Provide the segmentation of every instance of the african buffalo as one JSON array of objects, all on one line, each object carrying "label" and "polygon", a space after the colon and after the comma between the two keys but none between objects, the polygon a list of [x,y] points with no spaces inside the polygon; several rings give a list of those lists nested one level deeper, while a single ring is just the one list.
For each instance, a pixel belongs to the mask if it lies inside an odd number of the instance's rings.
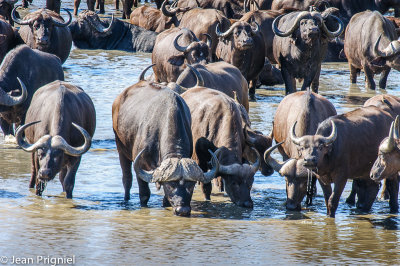
[{"label": "african buffalo", "polygon": [[206,40],[204,34],[211,36],[210,57],[211,55],[214,62],[216,58],[215,53],[218,42],[218,37],[216,33],[216,28],[219,23],[220,27],[220,30],[224,31],[229,29],[231,25],[229,19],[225,17],[221,11],[214,9],[209,9],[195,8],[184,13],[180,20],[180,28],[186,28],[190,30],[200,39]]},{"label": "african buffalo", "polygon": [[273,0],[245,0],[244,3],[244,8],[246,12],[252,11],[263,10],[270,10]]},{"label": "african buffalo", "polygon": [[228,19],[235,18],[237,19],[240,18],[243,12],[243,7],[242,3],[239,2],[241,1],[233,0],[179,0],[177,6],[180,7],[187,7],[194,8],[198,7],[204,9],[215,9],[221,11]]},{"label": "african buffalo", "polygon": [[[95,5],[97,1],[97,5],[100,10],[99,11],[100,14],[104,14],[105,12],[104,6],[105,2],[105,0],[87,0],[87,4],[88,10],[93,11],[94,13],[95,9]],[[74,15],[76,16],[78,15],[78,11],[81,0],[74,0]],[[120,0],[114,0],[117,2]]]},{"label": "african buffalo", "polygon": [[139,194],[141,206],[146,206],[150,197],[149,182],[157,182],[163,186],[165,194],[163,204],[165,206],[172,206],[176,215],[189,216],[191,211],[190,203],[195,185],[197,181],[208,183],[214,178],[219,168],[218,162],[214,154],[212,162],[214,168],[205,174],[191,158],[193,151],[193,141],[191,129],[191,117],[189,109],[184,100],[177,94],[161,84],[145,81],[143,72],[138,83],[127,88],[117,97],[112,106],[112,113],[113,125],[120,162],[123,174],[123,183],[125,190],[125,200],[129,200],[132,183],[132,160],[139,188]]},{"label": "african buffalo", "polygon": [[5,20],[7,20],[13,27],[14,25],[11,15],[13,9],[15,4],[19,1],[17,0],[0,0],[0,16],[3,16]]},{"label": "african buffalo", "polygon": [[[312,91],[318,92],[321,64],[326,54],[328,45],[328,40],[339,36],[343,30],[343,24],[341,20],[335,16],[315,11],[304,11],[300,12],[293,12],[285,15],[281,15],[276,18],[273,23],[273,31],[278,36],[273,39],[273,50],[275,61],[279,63],[285,84],[285,90],[286,94],[292,93],[296,91],[296,78],[304,79],[301,90],[304,90],[312,84]],[[333,20],[339,24],[335,33],[329,30],[327,26],[333,24]]]},{"label": "african buffalo", "polygon": [[383,14],[387,12],[389,8],[396,7],[400,7],[400,0],[324,0],[320,1],[310,0],[273,0],[271,7],[271,9],[278,10],[284,8],[295,8],[299,10],[308,10],[310,6],[315,5],[319,10],[323,11],[325,8],[332,7],[338,8],[340,11],[340,17],[346,25],[351,18],[351,17],[357,13],[369,10],[373,11],[376,10]]},{"label": "african buffalo", "polygon": [[55,80],[64,80],[64,75],[60,60],[57,56],[36,50],[32,49],[26,45],[20,45],[8,53],[4,59],[0,67],[0,89],[1,94],[7,93],[12,95],[15,93],[19,95],[20,82],[16,79],[18,78],[26,85],[27,95],[28,93],[26,100],[22,103],[12,107],[7,107],[1,106],[0,109],[1,127],[4,135],[13,134],[13,129],[12,124],[16,123],[17,126],[25,122],[25,116],[35,91],[42,86]]},{"label": "african buffalo", "polygon": [[[203,81],[201,86],[217,90],[222,92],[233,98],[237,97],[238,102],[242,104],[248,112],[249,108],[248,95],[248,86],[246,80],[241,73],[238,68],[228,63],[222,61],[204,65],[200,64],[196,64],[192,65],[196,70],[200,72]],[[195,86],[196,82],[196,77],[193,72],[190,68],[186,68],[180,75],[176,82],[179,85],[185,88],[191,88]]]},{"label": "african buffalo", "polygon": [[72,42],[71,32],[67,26],[72,22],[72,15],[68,10],[64,9],[69,14],[69,19],[66,23],[61,16],[53,11],[45,9],[40,9],[25,16],[22,20],[16,17],[15,10],[20,6],[16,6],[12,12],[12,19],[21,26],[18,32],[24,43],[31,47],[33,49],[37,49],[41,51],[54,54],[58,56],[63,64],[67,59],[71,50]]},{"label": "african buffalo", "polygon": [[[282,144],[272,148],[265,154],[264,159],[270,163],[274,170],[285,176],[287,197],[286,208],[289,210],[300,210],[302,201],[307,192],[307,188],[311,188],[309,182],[309,174],[307,170],[299,159],[301,155],[298,150],[298,146],[291,141],[290,134],[291,126],[296,122],[296,136],[315,135],[318,125],[328,117],[336,115],[335,106],[322,96],[308,90],[287,95],[280,103],[276,111],[273,123],[273,135],[276,142]],[[286,164],[283,169],[284,164],[269,157],[269,153],[277,147],[279,147],[279,151],[284,160],[291,158],[291,162]]]},{"label": "african buffalo", "polygon": [[0,63],[2,62],[5,56],[9,51],[15,47],[18,42],[17,37],[12,26],[6,21],[4,20],[0,17]]},{"label": "african buffalo", "polygon": [[130,15],[130,23],[152,31],[158,32],[158,33],[170,28],[177,27],[179,26],[179,19],[177,15],[178,13],[180,18],[184,12],[185,12],[190,8],[175,8],[172,10],[168,10],[166,6],[167,0],[165,0],[162,5],[161,10],[148,6],[144,5],[135,9]]},{"label": "african buffalo", "polygon": [[[29,188],[34,188],[36,184],[36,195],[41,196],[47,182],[52,180],[59,173],[59,178],[67,198],[72,198],[72,194],[75,182],[75,178],[81,159],[81,155],[89,150],[96,125],[96,118],[94,106],[89,96],[80,88],[66,82],[57,80],[38,89],[33,98],[26,115],[26,124],[20,127],[16,133],[16,139],[19,146],[24,150],[28,152],[32,152],[32,165],[31,178]],[[23,139],[24,131],[26,140]]]},{"label": "african buffalo", "polygon": [[375,89],[374,74],[382,73],[379,82],[379,88],[385,89],[388,76],[391,68],[400,70],[400,42],[398,39],[399,36],[392,22],[376,11],[365,11],[354,15],[347,26],[345,34],[344,51],[349,62],[350,70],[350,77],[351,83],[356,83],[357,79],[357,75],[363,68],[366,78],[365,87],[371,89]]},{"label": "african buffalo", "polygon": [[262,35],[259,31],[259,26],[254,28],[248,23],[244,21],[236,21],[226,32],[221,32],[217,25],[216,32],[220,40],[216,49],[216,57],[220,60],[227,62],[239,68],[243,76],[245,77],[249,84],[249,94],[251,98],[255,98],[255,89],[258,76],[264,66],[265,58],[265,52],[264,43]]},{"label": "african buffalo", "polygon": [[199,63],[204,64],[208,62],[209,54],[209,48],[210,42],[206,43],[198,40],[198,39],[193,32],[185,28],[173,28],[160,33],[157,37],[152,55],[152,63],[154,64],[153,68],[156,82],[175,82],[185,67],[184,63],[191,64]]},{"label": "african buffalo", "polygon": [[281,10],[277,11],[273,10],[266,11],[252,11],[245,13],[241,19],[241,21],[244,21],[248,23],[255,22],[258,24],[263,37],[265,50],[265,55],[272,63],[276,63],[273,53],[273,42],[275,35],[272,29],[272,25],[275,18],[281,15],[286,13],[286,10]]},{"label": "african buffalo", "polygon": [[281,71],[271,64],[267,57],[265,59],[264,66],[258,77],[257,87],[259,87],[263,85],[268,86],[273,86],[279,84],[284,84],[284,82],[282,76]]},{"label": "african buffalo", "polygon": [[84,49],[120,50],[132,52],[144,52],[149,53],[153,51],[153,49],[157,34],[156,33],[117,19],[115,19],[113,15],[111,21],[109,20],[101,21],[95,12],[86,10],[79,13],[77,20],[71,23],[69,27],[71,31],[74,44],[77,48]]},{"label": "african buffalo", "polygon": [[[306,135],[301,137],[297,137],[295,131],[296,123],[290,128],[290,137],[293,143],[298,146],[299,159],[306,168],[315,171],[318,176],[324,195],[327,208],[327,213],[330,217],[334,217],[342,193],[348,178],[353,179],[356,184],[356,192],[358,196],[357,207],[364,211],[369,211],[374,201],[379,190],[379,185],[369,178],[369,172],[376,157],[376,152],[382,139],[387,135],[392,121],[392,115],[389,113],[375,106],[362,107],[344,114],[331,117],[320,123],[314,135]],[[334,183],[334,188],[332,193],[331,183]]]},{"label": "african buffalo", "polygon": [[395,120],[391,125],[389,136],[383,140],[379,146],[378,152],[378,156],[370,172],[370,178],[376,182],[379,182],[384,179],[386,183],[386,188],[389,195],[389,200],[390,212],[397,213],[399,209],[398,199],[399,187],[400,156],[399,141],[400,137],[399,130],[399,116],[396,116]]},{"label": "african buffalo", "polygon": [[[254,176],[262,163],[260,159],[259,150],[263,152],[272,144],[271,138],[254,131],[250,127],[250,121],[246,111],[243,106],[224,93],[216,90],[203,87],[197,81],[197,85],[183,93],[182,97],[189,106],[193,122],[192,126],[193,140],[195,152],[193,157],[204,171],[209,168],[208,162],[211,158],[207,151],[209,150],[214,151],[220,163],[220,166],[217,175],[221,176],[224,182],[226,191],[230,198],[236,205],[249,208],[253,208],[253,202],[250,195],[250,191],[254,180]],[[211,188],[211,184],[203,184],[202,189],[205,196],[206,200],[210,200]],[[265,164],[265,171],[269,176],[273,172],[271,168]],[[192,68],[198,78],[201,74],[196,69]],[[247,162],[254,158],[256,160],[252,165]]]}]

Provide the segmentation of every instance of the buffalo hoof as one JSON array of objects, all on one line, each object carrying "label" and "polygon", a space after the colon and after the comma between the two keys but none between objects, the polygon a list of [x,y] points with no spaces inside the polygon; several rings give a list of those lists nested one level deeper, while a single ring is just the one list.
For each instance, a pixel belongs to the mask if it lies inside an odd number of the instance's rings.
[{"label": "buffalo hoof", "polygon": [[179,206],[175,208],[174,209],[174,214],[178,216],[181,216],[186,217],[190,216],[191,212],[191,207],[187,206]]},{"label": "buffalo hoof", "polygon": [[251,201],[244,201],[246,202],[241,202],[237,203],[238,206],[246,208],[253,208],[253,202]]},{"label": "buffalo hoof", "polygon": [[249,96],[249,100],[252,102],[256,102],[256,98],[255,94],[250,94]]},{"label": "buffalo hoof", "polygon": [[290,211],[301,211],[301,205],[290,201],[287,201],[286,205],[286,209]]},{"label": "buffalo hoof", "polygon": [[171,207],[171,205],[167,198],[165,197],[163,198],[163,202],[162,206],[165,207]]}]

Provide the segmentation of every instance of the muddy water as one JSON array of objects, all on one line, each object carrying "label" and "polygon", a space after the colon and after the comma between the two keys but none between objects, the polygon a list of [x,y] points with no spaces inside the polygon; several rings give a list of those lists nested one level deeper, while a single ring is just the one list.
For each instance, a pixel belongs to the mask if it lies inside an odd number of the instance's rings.
[{"label": "muddy water", "polygon": [[[73,258],[76,265],[121,265],[169,263],[180,264],[198,263],[273,264],[279,263],[302,264],[308,263],[317,264],[399,264],[400,217],[388,214],[388,202],[376,201],[370,214],[358,213],[356,209],[345,204],[345,198],[349,192],[352,183],[348,183],[341,200],[336,219],[326,218],[324,201],[320,187],[313,207],[297,213],[287,213],[284,204],[286,195],[284,180],[277,173],[267,178],[257,173],[252,192],[255,209],[249,210],[234,206],[226,195],[214,191],[211,202],[204,202],[197,188],[192,203],[193,210],[191,218],[174,217],[170,209],[161,208],[163,194],[151,186],[152,194],[148,208],[140,208],[136,181],[132,190],[132,200],[124,202],[120,168],[111,124],[111,105],[116,96],[126,87],[136,82],[142,69],[150,63],[150,54],[135,54],[113,51],[90,51],[73,48],[70,57],[64,65],[66,80],[83,88],[93,99],[97,113],[97,127],[92,148],[83,158],[77,174],[73,200],[66,200],[57,178],[48,184],[43,197],[38,197],[28,189],[30,174],[30,154],[15,148],[15,144],[9,144],[1,137],[0,146],[0,262],[12,262],[13,258],[32,259],[34,263],[39,263],[37,256],[48,258]],[[363,104],[366,99],[378,93],[389,93],[400,95],[400,74],[396,72],[390,73],[387,91],[365,91],[364,86],[364,75],[360,76],[358,86],[350,86],[347,64],[323,64],[320,93],[332,101],[340,114]],[[253,128],[269,134],[274,113],[284,93],[282,85],[272,88],[257,90],[257,102],[251,104],[250,114]],[[110,10],[112,2],[105,7]]]}]

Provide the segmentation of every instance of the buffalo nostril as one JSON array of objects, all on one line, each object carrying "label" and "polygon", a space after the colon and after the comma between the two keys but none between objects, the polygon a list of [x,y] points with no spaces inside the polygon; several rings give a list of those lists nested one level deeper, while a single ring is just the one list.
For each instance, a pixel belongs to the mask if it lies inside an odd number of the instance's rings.
[{"label": "buffalo nostril", "polygon": [[179,206],[174,208],[174,214],[178,216],[186,216],[184,217],[190,216],[191,212],[191,207],[187,206]]},{"label": "buffalo nostril", "polygon": [[41,169],[39,172],[40,176],[45,177],[49,177],[51,174],[51,170],[49,169],[44,169],[46,170]]}]

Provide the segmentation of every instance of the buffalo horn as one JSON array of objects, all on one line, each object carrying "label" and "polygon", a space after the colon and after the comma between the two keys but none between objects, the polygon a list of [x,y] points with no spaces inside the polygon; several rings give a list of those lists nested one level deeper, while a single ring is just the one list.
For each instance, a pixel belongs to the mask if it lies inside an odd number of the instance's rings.
[{"label": "buffalo horn", "polygon": [[272,26],[273,31],[275,34],[276,35],[280,37],[285,37],[289,36],[298,28],[300,20],[309,15],[309,12],[305,11],[301,11],[303,12],[300,12],[296,18],[296,19],[292,26],[288,31],[284,32],[280,31],[277,25],[282,17],[286,15],[287,14],[283,14],[274,19]]},{"label": "buffalo horn", "polygon": [[18,145],[24,150],[28,152],[34,152],[34,151],[45,143],[47,142],[47,140],[51,137],[48,135],[46,135],[42,137],[36,142],[34,144],[30,144],[25,141],[22,136],[25,129],[28,128],[28,127],[41,122],[42,121],[34,121],[36,122],[32,122],[19,127],[16,132],[15,137]]},{"label": "buffalo horn", "polygon": [[145,149],[143,149],[136,157],[133,164],[134,164],[134,170],[136,174],[136,177],[139,178],[148,183],[152,183],[156,182],[153,177],[154,170],[152,171],[146,171],[141,168],[139,164],[140,164],[141,157]]},{"label": "buffalo horn", "polygon": [[301,138],[299,138],[296,136],[295,129],[297,122],[297,120],[292,126],[290,130],[290,137],[292,142],[296,145],[300,145]]},{"label": "buffalo horn", "polygon": [[[236,175],[241,172],[242,168],[251,166],[250,167],[251,171],[252,171],[254,175],[258,170],[260,166],[261,162],[260,154],[258,152],[255,148],[251,148],[256,155],[257,156],[257,160],[251,165],[245,164],[247,165],[243,165],[236,163],[229,165],[221,165],[220,163],[219,173],[229,175]],[[218,156],[220,154],[221,150],[219,149],[215,152],[216,156]]]},{"label": "buffalo horn", "polygon": [[21,95],[16,97],[12,96],[11,96],[0,89],[1,93],[0,94],[4,94],[0,97],[0,105],[11,106],[12,106],[20,104],[25,101],[28,95],[27,89],[24,83],[17,77],[17,79],[21,87]]},{"label": "buffalo horn", "polygon": [[336,140],[337,136],[337,129],[335,124],[333,120],[331,120],[332,130],[330,136],[329,136],[325,138],[324,139],[325,144],[330,144],[334,142]]},{"label": "buffalo horn", "polygon": [[255,28],[251,27],[252,29],[252,34],[254,35],[258,33],[260,29],[260,27],[258,23],[254,21],[254,22],[256,25],[256,27]]},{"label": "buffalo horn", "polygon": [[174,42],[174,46],[178,51],[182,52],[186,52],[186,50],[188,47],[189,46],[183,47],[178,44],[178,40],[182,35],[182,33],[180,34],[175,38]]},{"label": "buffalo horn", "polygon": [[96,30],[97,32],[102,33],[108,33],[111,29],[112,28],[115,21],[114,15],[112,15],[112,18],[110,23],[108,27],[106,28],[100,23],[102,22],[96,21],[94,22],[90,19],[87,20],[90,26]]},{"label": "buffalo horn", "polygon": [[204,87],[204,80],[201,74],[197,69],[192,66],[188,64],[186,64],[190,69],[196,77],[196,83],[195,87]]},{"label": "buffalo horn", "polygon": [[400,42],[398,41],[392,41],[382,52],[379,48],[379,44],[382,36],[382,34],[381,34],[375,43],[374,48],[375,57],[376,56],[383,57],[383,58],[392,56],[400,52]]},{"label": "buffalo horn", "polygon": [[18,5],[14,7],[11,14],[12,20],[16,23],[20,25],[27,25],[31,24],[34,20],[30,19],[32,20],[22,20],[18,18],[17,17],[15,13],[17,8],[22,6],[23,5]]},{"label": "buffalo horn", "polygon": [[53,24],[56,26],[61,27],[65,27],[69,25],[71,23],[72,19],[72,15],[70,11],[64,8],[62,9],[67,12],[69,17],[68,21],[63,23],[53,18],[52,19]]},{"label": "buffalo horn", "polygon": [[153,64],[145,68],[142,72],[139,77],[139,81],[145,81],[144,76],[145,78],[145,73],[148,72],[146,71],[157,64]]},{"label": "buffalo horn", "polygon": [[171,10],[169,10],[166,6],[169,1],[168,0],[164,0],[166,1],[163,1],[161,8],[162,13],[166,16],[171,17],[175,16],[177,12],[177,9],[175,8]]},{"label": "buffalo horn", "polygon": [[399,119],[397,115],[395,121],[391,123],[391,125],[388,139],[387,139],[379,146],[379,150],[383,153],[390,153],[395,147],[396,146],[395,141],[395,132],[399,130],[397,130],[398,125],[398,121]]},{"label": "buffalo horn", "polygon": [[[249,137],[248,130],[249,132],[248,126],[245,126],[244,130],[242,131],[244,131],[245,139],[246,143],[248,143],[248,145],[252,146],[256,145],[256,138],[254,138],[250,136]],[[236,94],[235,95],[236,97]]]},{"label": "buffalo horn", "polygon": [[320,13],[314,12],[317,14],[313,14],[313,17],[317,17],[319,20],[320,21],[323,32],[330,38],[335,38],[341,35],[344,29],[344,25],[341,19],[333,15],[329,15],[337,21],[339,25],[339,28],[335,31],[333,32],[328,29]]},{"label": "buffalo horn", "polygon": [[253,148],[251,148],[256,155],[257,159],[251,166],[255,175],[256,171],[257,172],[261,164],[261,157],[259,153],[256,149],[252,147]]},{"label": "buffalo horn", "polygon": [[212,42],[212,37],[207,33],[203,33],[204,37],[205,35],[207,39],[207,45],[210,49],[211,48]]},{"label": "buffalo horn", "polygon": [[284,141],[281,142],[271,147],[265,151],[264,155],[264,159],[265,163],[272,167],[276,172],[280,172],[281,168],[283,167],[285,163],[284,162],[280,162],[276,160],[272,157],[270,155],[275,149],[284,143]]},{"label": "buffalo horn", "polygon": [[72,122],[72,125],[83,135],[84,139],[84,143],[82,146],[78,147],[73,147],[67,143],[65,139],[62,137],[58,135],[54,136],[52,142],[52,147],[54,148],[63,150],[66,154],[72,156],[76,156],[74,157],[80,156],[86,152],[90,149],[92,139],[88,132],[83,128],[76,124],[76,123]]},{"label": "buffalo horn", "polygon": [[208,183],[218,175],[220,165],[218,160],[215,154],[210,150],[208,150],[212,157],[211,161],[212,167],[212,169],[204,174],[204,183]]},{"label": "buffalo horn", "polygon": [[219,38],[220,37],[224,38],[229,36],[232,32],[236,26],[239,22],[235,22],[235,23],[231,25],[229,29],[225,32],[222,33],[220,30],[220,24],[218,23],[216,27],[216,34]]}]

